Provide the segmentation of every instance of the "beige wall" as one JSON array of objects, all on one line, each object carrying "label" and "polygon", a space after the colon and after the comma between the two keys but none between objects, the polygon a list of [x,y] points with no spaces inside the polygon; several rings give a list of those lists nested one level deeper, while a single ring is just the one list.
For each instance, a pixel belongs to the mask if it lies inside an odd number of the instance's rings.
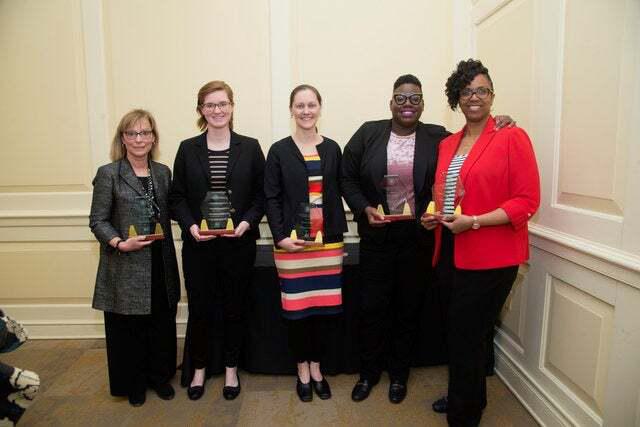
[{"label": "beige wall", "polygon": [[[400,74],[412,72],[422,79],[426,96],[425,121],[448,124],[453,131],[463,123],[461,115],[447,109],[442,86],[457,60],[474,56],[482,59],[491,71],[497,93],[494,112],[511,114],[533,139],[541,172],[543,204],[531,227],[531,261],[524,266],[504,310],[497,340],[499,374],[543,425],[638,425],[640,380],[640,311],[640,145],[633,126],[640,122],[640,5],[637,0],[452,0],[413,0],[399,4],[386,1],[204,0],[175,1],[73,0],[0,0],[0,91],[3,95],[0,124],[0,305],[25,323],[35,337],[102,336],[101,313],[89,309],[97,261],[97,245],[87,227],[92,177],[97,167],[108,161],[108,144],[120,115],[134,107],[149,108],[157,117],[161,134],[161,160],[171,166],[179,141],[195,134],[195,94],[204,81],[226,79],[236,92],[235,127],[241,133],[258,137],[266,153],[271,142],[289,133],[288,94],[300,82],[315,84],[325,99],[320,131],[343,145],[362,121],[387,117],[392,81]],[[183,329],[186,309],[181,303],[178,321]]]}]

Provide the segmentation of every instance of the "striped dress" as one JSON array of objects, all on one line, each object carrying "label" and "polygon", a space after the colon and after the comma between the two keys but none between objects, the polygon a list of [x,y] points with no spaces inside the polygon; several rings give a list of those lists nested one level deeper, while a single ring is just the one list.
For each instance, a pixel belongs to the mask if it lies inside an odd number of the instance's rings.
[{"label": "striped dress", "polygon": [[[344,247],[342,242],[324,244],[320,247],[306,247],[303,251],[291,253],[279,248],[274,248],[274,258],[280,280],[283,317],[294,320],[304,318],[313,315],[327,315],[340,313],[342,309],[342,266]],[[323,229],[322,202],[322,178],[320,164],[320,158],[317,154],[304,157],[308,173],[309,202],[312,206],[310,214],[311,218],[311,236],[315,237],[317,233]]]}]

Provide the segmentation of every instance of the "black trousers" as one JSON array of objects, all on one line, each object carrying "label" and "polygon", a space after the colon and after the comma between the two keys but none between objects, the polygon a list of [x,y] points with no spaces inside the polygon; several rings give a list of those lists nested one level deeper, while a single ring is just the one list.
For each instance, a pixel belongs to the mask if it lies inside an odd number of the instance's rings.
[{"label": "black trousers", "polygon": [[320,363],[324,358],[326,354],[327,340],[328,335],[337,327],[337,321],[338,317],[335,315],[314,315],[305,318],[296,320],[284,319],[287,325],[288,331],[288,340],[290,349],[297,363],[308,362],[316,362]]},{"label": "black trousers", "polygon": [[150,315],[126,315],[109,312],[104,312],[108,368],[110,391],[113,396],[126,396],[144,391],[148,387],[154,387],[169,382],[176,372],[176,307],[170,307],[167,296],[161,250],[158,242],[154,242],[152,249],[153,253],[151,311]]},{"label": "black trousers", "polygon": [[455,269],[452,280],[447,331],[447,339],[449,354],[448,422],[452,426],[478,426],[482,412],[487,403],[486,396],[486,364],[489,347],[494,345],[488,338],[492,333],[496,320],[517,276],[518,266],[484,270],[469,270]]},{"label": "black trousers", "polygon": [[[361,364],[360,377],[375,383],[379,380],[382,371],[386,365],[391,379],[406,382],[409,374],[415,340],[418,327],[418,317],[423,302],[429,275],[431,250],[428,245],[418,240],[414,223],[393,223],[386,226],[389,228],[385,242],[371,241],[364,237],[360,242],[361,302],[359,321],[359,331]],[[385,354],[389,355],[389,360],[382,360]]]},{"label": "black trousers", "polygon": [[224,362],[226,367],[234,367],[238,366],[243,339],[246,302],[246,290],[251,280],[256,253],[256,245],[255,240],[247,238],[236,239],[220,237],[210,241],[197,244],[186,244],[183,248],[183,263],[188,300],[190,336],[188,342],[195,369],[205,368],[208,364],[210,345],[208,338],[211,334],[210,328],[214,327],[213,317],[216,310],[223,311],[223,328],[219,333],[223,334],[224,350]]}]

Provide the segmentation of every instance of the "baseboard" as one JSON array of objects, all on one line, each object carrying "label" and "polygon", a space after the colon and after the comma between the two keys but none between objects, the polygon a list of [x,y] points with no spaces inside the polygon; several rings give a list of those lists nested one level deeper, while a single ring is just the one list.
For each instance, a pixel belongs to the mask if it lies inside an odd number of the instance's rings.
[{"label": "baseboard", "polygon": [[[102,312],[93,309],[90,304],[21,304],[19,305],[6,305],[2,307],[6,314],[17,320],[27,329],[30,339],[97,339],[104,338],[104,324]],[[187,314],[187,304],[180,302],[178,306],[176,321],[178,338],[183,338],[186,332]],[[48,320],[39,320],[44,318]]]},{"label": "baseboard", "polygon": [[558,411],[557,407],[551,400],[518,365],[518,363],[510,358],[499,346],[496,346],[495,354],[496,372],[498,376],[516,397],[532,416],[541,426],[552,427],[558,426],[563,427],[576,425]]}]

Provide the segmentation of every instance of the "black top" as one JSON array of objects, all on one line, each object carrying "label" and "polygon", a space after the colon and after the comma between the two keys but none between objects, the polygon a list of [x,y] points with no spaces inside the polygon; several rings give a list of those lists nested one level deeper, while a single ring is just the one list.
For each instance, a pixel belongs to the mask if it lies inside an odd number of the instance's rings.
[{"label": "black top", "polygon": [[[272,144],[268,154],[265,169],[265,181],[264,186],[267,217],[273,238],[275,243],[289,236],[295,225],[295,218],[297,209],[300,203],[308,203],[309,199],[307,167],[302,154],[290,136]],[[343,233],[348,230],[342,200],[339,190],[341,154],[340,148],[336,142],[328,138],[324,137],[322,142],[316,146],[321,162],[323,193],[323,212],[324,242],[341,241]]]},{"label": "black top", "polygon": [[[389,212],[385,190],[382,187],[383,178],[387,173],[387,146],[391,132],[391,120],[378,120],[364,123],[351,138],[344,149],[341,183],[343,196],[351,209],[358,224],[358,232],[361,237],[384,238],[388,227],[371,227],[363,211],[368,206],[377,207],[380,203]],[[426,205],[431,199],[431,193],[437,162],[438,146],[441,140],[450,134],[444,127],[417,122],[413,174],[415,197],[416,226],[424,233],[424,228],[420,226],[419,219],[426,209]]]},{"label": "black top", "polygon": [[[226,187],[229,191],[232,208],[232,219],[235,226],[244,220],[250,224],[250,228],[244,236],[255,239],[259,237],[259,224],[264,212],[264,193],[263,189],[264,171],[264,156],[257,140],[231,131],[229,159],[226,171]],[[206,132],[182,142],[176,155],[173,179],[169,196],[169,205],[172,218],[179,222],[182,232],[182,238],[185,243],[195,243],[188,229],[194,224],[200,225],[202,217],[201,204],[209,188],[209,165]]]}]

